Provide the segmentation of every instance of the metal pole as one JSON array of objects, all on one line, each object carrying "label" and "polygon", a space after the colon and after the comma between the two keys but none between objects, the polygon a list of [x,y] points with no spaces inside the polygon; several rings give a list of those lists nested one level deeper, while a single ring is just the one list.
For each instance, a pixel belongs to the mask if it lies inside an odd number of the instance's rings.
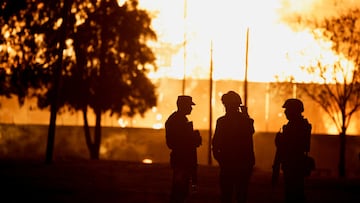
[{"label": "metal pole", "polygon": [[183,16],[184,20],[184,28],[183,41],[184,39],[183,46],[183,59],[184,63],[183,72],[184,70],[183,75],[182,88],[182,92],[183,96],[185,94],[186,82],[186,59],[187,55],[186,51],[187,41],[187,30],[186,26],[187,10],[187,0],[184,0],[184,12]]},{"label": "metal pole", "polygon": [[293,90],[292,88],[293,92],[292,90],[292,96],[293,98],[297,98],[297,86],[295,82],[293,84]]},{"label": "metal pole", "polygon": [[247,77],[248,73],[248,50],[249,34],[249,28],[247,28],[246,35],[246,49],[245,68],[244,89],[244,106],[247,106],[248,87],[248,81]]},{"label": "metal pole", "polygon": [[210,55],[210,76],[209,83],[210,81],[209,88],[209,110],[209,133],[208,154],[208,165],[212,165],[212,146],[212,109],[213,85],[213,43],[211,40]]}]

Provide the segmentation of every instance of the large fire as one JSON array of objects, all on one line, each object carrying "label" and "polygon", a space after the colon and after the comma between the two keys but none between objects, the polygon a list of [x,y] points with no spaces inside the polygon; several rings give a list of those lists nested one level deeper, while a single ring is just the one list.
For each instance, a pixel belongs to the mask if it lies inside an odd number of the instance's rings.
[{"label": "large fire", "polygon": [[[250,1],[240,0],[198,0],[194,1],[184,0],[174,0],[170,1],[158,0],[147,1],[141,0],[140,5],[154,14],[153,26],[158,34],[159,40],[154,46],[156,50],[160,69],[150,77],[170,77],[180,79],[184,77],[199,78],[209,78],[210,56],[210,47],[213,42],[213,79],[230,79],[243,80],[246,54],[246,32],[249,28],[248,73],[248,80],[261,82],[274,81],[276,76],[282,77],[295,76],[296,81],[313,81],[318,79],[310,77],[298,67],[310,64],[320,56],[324,58],[324,63],[331,64],[336,57],[330,49],[329,43],[318,43],[309,32],[294,32],[282,19],[291,12],[302,12],[306,14],[314,8],[325,4],[320,0],[297,1],[293,0],[269,0],[265,1],[257,0]],[[316,11],[320,15],[328,15],[328,13]],[[258,74],[264,73],[265,69],[267,74]]]},{"label": "large fire", "polygon": [[[296,81],[317,81],[317,78],[311,77],[300,69],[301,66],[313,63],[321,55],[324,59],[323,63],[333,63],[337,58],[330,49],[329,42],[317,42],[308,31],[296,32],[292,29],[282,20],[293,12],[302,12],[307,15],[315,13],[319,16],[334,15],[336,10],[330,7],[332,0],[249,0],[139,0],[142,8],[149,10],[153,18],[153,27],[158,36],[158,41],[151,44],[155,52],[159,69],[155,72],[150,73],[150,77],[156,81],[159,88],[158,93],[158,106],[148,111],[144,118],[137,116],[133,118],[115,118],[104,115],[102,126],[106,126],[162,128],[167,116],[176,109],[175,101],[177,95],[182,93],[181,86],[181,81],[185,75],[188,81],[185,92],[191,94],[198,104],[191,115],[199,129],[209,129],[209,101],[208,82],[210,71],[210,59],[213,58],[214,95],[212,99],[213,111],[213,120],[224,113],[220,99],[221,95],[231,88],[243,95],[241,82],[244,78],[246,61],[246,34],[249,29],[248,78],[251,82],[260,82],[264,84],[252,84],[249,102],[249,113],[256,119],[255,126],[258,131],[276,131],[285,121],[280,101],[275,102],[271,97],[266,82],[275,81],[276,76],[282,77],[295,76]],[[0,122],[11,123],[48,124],[49,113],[30,109],[35,107],[29,100],[21,112],[15,100],[1,101],[4,107],[0,113]],[[306,111],[307,115],[314,123],[314,132],[321,133],[337,133],[328,117],[319,118],[318,106],[309,104]],[[57,123],[61,125],[83,125],[81,114],[64,114],[59,116]],[[341,9],[348,5],[355,6],[355,1],[349,0],[343,0]],[[355,125],[350,125],[349,132],[356,135],[359,130]],[[90,126],[94,124],[93,115],[89,115]],[[316,117],[310,114],[317,111]],[[120,5],[126,0],[119,0]],[[322,9],[325,4],[326,9]]]}]

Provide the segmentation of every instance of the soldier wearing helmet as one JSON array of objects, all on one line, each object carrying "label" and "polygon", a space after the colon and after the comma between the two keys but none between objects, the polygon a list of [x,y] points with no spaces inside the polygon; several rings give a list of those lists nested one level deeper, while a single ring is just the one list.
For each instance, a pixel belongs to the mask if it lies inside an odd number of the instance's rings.
[{"label": "soldier wearing helmet", "polygon": [[229,106],[240,107],[240,106],[242,103],[241,97],[237,93],[233,91],[229,91],[228,93],[222,95],[221,100],[224,105],[225,106]]},{"label": "soldier wearing helmet", "polygon": [[218,118],[217,121],[215,131],[212,142],[212,150],[214,157],[219,164],[220,168],[219,181],[220,179],[221,202],[231,202],[234,191],[238,203],[246,202],[248,186],[252,172],[255,163],[255,159],[253,147],[253,136],[254,132],[253,119],[250,118],[245,107],[241,107],[242,102],[240,97],[235,91],[229,91],[221,97],[221,99],[226,111],[225,115]]},{"label": "soldier wearing helmet", "polygon": [[288,121],[277,134],[275,138],[276,152],[273,167],[273,182],[275,185],[280,168],[282,169],[283,173],[284,181],[285,197],[286,203],[301,203],[305,202],[304,185],[305,158],[310,150],[311,125],[306,118],[303,117],[304,106],[301,100],[295,98],[291,98],[286,100],[282,107],[286,110],[284,112]]},{"label": "soldier wearing helmet", "polygon": [[302,101],[298,99],[295,98],[291,98],[286,100],[282,107],[286,109],[287,110],[291,111],[295,113],[301,114],[304,110],[304,107]]}]

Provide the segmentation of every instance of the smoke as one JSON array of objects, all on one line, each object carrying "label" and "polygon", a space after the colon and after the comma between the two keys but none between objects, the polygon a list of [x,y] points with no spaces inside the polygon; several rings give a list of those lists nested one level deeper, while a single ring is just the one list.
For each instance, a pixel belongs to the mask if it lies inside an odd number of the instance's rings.
[{"label": "smoke", "polygon": [[282,21],[288,23],[294,23],[297,17],[319,20],[326,18],[337,16],[349,10],[360,9],[360,5],[358,0],[304,0],[300,1],[294,0],[280,0],[280,6],[278,10],[278,13]]}]

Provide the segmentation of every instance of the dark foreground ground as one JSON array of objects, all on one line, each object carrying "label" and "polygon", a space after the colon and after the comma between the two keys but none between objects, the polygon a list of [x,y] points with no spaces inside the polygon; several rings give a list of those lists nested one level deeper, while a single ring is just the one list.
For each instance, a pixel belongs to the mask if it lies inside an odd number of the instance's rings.
[{"label": "dark foreground ground", "polygon": [[[171,170],[167,164],[157,164],[147,165],[139,163],[115,161],[88,161],[84,160],[74,161],[56,161],[50,165],[46,165],[41,161],[18,161],[1,160],[0,165],[0,203],[40,202],[55,203],[167,203],[168,199],[171,180]],[[306,194],[309,203],[360,203],[360,178],[342,180],[335,177],[314,177],[307,178],[306,187]],[[270,172],[255,171],[249,190],[249,203],[278,203],[283,202],[282,183],[273,189],[270,184]],[[188,203],[219,203],[219,192],[217,182],[218,167],[199,166],[199,192],[191,195]]]}]

